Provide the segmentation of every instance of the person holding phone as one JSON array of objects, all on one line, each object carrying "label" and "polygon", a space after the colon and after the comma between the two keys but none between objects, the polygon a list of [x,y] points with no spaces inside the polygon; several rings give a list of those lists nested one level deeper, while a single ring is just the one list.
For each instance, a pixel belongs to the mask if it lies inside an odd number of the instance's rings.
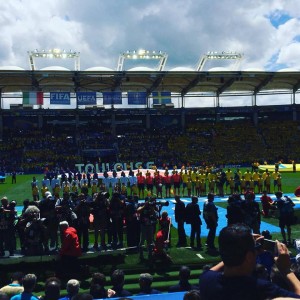
[{"label": "person holding phone", "polygon": [[209,300],[212,299],[216,300],[237,299],[249,300],[256,299],[272,299],[276,297],[289,297],[300,298],[300,282],[296,276],[291,270],[291,262],[288,249],[285,244],[276,241],[276,247],[277,253],[275,258],[275,262],[285,281],[287,281],[290,290],[286,290],[267,280],[254,277],[253,272],[256,266],[256,257],[255,240],[264,238],[259,235],[253,235],[250,228],[244,224],[232,224],[222,229],[219,235],[219,250],[222,261],[218,264],[200,275],[199,283],[201,298]]}]

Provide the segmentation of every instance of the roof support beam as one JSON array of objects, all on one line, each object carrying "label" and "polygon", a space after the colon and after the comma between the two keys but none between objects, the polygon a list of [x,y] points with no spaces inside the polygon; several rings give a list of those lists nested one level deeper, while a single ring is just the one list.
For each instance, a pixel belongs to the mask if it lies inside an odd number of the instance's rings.
[{"label": "roof support beam", "polygon": [[161,74],[157,76],[157,77],[150,88],[147,91],[147,97],[161,85],[163,81],[164,75],[162,72]]},{"label": "roof support beam", "polygon": [[221,94],[229,87],[233,84],[236,78],[231,78],[225,82],[217,91],[217,95],[219,98],[220,93]]},{"label": "roof support beam", "polygon": [[272,75],[267,77],[256,86],[253,93],[256,95],[257,94],[261,91],[263,87],[267,85],[272,79],[274,75],[272,73]]},{"label": "roof support beam", "polygon": [[294,94],[299,90],[300,86],[300,81],[298,81],[293,87],[293,92]]},{"label": "roof support beam", "polygon": [[181,92],[181,96],[183,97],[194,87],[200,82],[203,81],[206,76],[202,73],[200,74],[198,74],[187,86],[183,88]]},{"label": "roof support beam", "polygon": [[114,77],[114,82],[111,88],[111,91],[114,91],[118,89],[122,90],[121,89],[122,81],[125,77],[126,76],[126,72],[121,72]]}]

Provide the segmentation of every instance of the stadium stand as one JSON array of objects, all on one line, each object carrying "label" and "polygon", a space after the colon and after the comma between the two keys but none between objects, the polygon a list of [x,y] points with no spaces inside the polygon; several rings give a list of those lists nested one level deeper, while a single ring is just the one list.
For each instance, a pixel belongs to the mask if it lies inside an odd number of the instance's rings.
[{"label": "stadium stand", "polygon": [[22,172],[40,173],[44,171],[45,167],[63,169],[73,168],[77,162],[88,163],[94,163],[100,160],[110,163],[114,163],[118,161],[139,161],[143,162],[152,161],[159,167],[169,167],[185,165],[198,165],[213,164],[218,166],[228,164],[250,165],[254,161],[259,161],[262,165],[265,161],[272,163],[282,160],[286,162],[300,159],[300,151],[297,146],[300,139],[298,122],[287,120],[278,120],[272,118],[262,121],[256,126],[251,119],[214,122],[210,121],[196,122],[188,122],[184,130],[177,128],[169,127],[153,128],[147,129],[143,126],[132,126],[124,124],[119,126],[116,134],[101,125],[96,125],[92,117],[91,121],[76,129],[72,124],[56,125],[45,124],[42,128],[30,127],[23,129],[17,127],[5,128],[0,149],[1,158],[0,165],[0,170],[7,172],[17,171]]}]

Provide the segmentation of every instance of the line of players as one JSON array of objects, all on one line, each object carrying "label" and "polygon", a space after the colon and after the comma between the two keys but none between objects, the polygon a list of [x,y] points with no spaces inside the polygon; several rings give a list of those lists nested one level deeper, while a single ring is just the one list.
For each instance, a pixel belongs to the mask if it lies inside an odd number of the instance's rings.
[{"label": "line of players", "polygon": [[[193,195],[200,196],[204,196],[211,193],[221,196],[225,194],[242,193],[249,191],[262,194],[264,190],[268,193],[282,191],[282,177],[280,173],[277,169],[273,172],[269,172],[267,168],[262,174],[257,169],[252,172],[248,169],[243,173],[238,169],[233,171],[229,167],[228,170],[207,168],[183,168],[179,170],[174,168],[172,171],[167,170],[163,171],[156,170],[143,172],[138,170],[136,173],[130,170],[127,177],[124,171],[118,173],[113,171],[111,177],[106,170],[100,178],[97,173],[79,173],[66,175],[64,172],[59,179],[57,175],[52,178],[46,175],[43,180],[40,188],[35,176],[31,184],[33,200],[39,200],[40,191],[43,198],[47,191],[51,191],[55,198],[59,198],[62,193],[83,193],[88,194],[89,188],[91,191],[91,196],[97,192],[114,191],[118,192],[124,195],[128,193],[132,196],[138,195],[139,199],[143,199],[147,195],[155,195],[159,198],[163,198],[163,189],[167,198],[176,195],[189,196]],[[274,189],[271,191],[272,185]]]}]

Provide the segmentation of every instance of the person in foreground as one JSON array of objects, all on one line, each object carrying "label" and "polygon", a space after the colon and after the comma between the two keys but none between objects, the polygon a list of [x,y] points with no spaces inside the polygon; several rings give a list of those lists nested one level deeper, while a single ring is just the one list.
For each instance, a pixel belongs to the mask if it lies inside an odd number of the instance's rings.
[{"label": "person in foreground", "polygon": [[203,273],[200,277],[199,285],[200,287],[201,299],[225,299],[241,299],[245,300],[252,299],[271,299],[277,297],[287,297],[300,298],[300,282],[295,275],[290,269],[291,263],[287,247],[282,243],[276,241],[277,253],[275,260],[277,267],[290,288],[290,290],[283,289],[267,280],[259,279],[252,275],[256,265],[256,261],[255,240],[262,239],[262,236],[256,235],[252,235],[250,228],[243,224],[232,224],[222,229],[219,236],[219,249],[222,262]]},{"label": "person in foreground", "polygon": [[38,300],[38,298],[32,294],[36,285],[37,278],[35,274],[26,274],[23,278],[23,283],[24,291],[20,294],[14,295],[16,296],[11,297],[11,300]]},{"label": "person in foreground", "polygon": [[139,279],[140,290],[137,296],[143,295],[154,294],[160,294],[161,292],[153,288],[152,287],[153,278],[151,274],[147,273],[141,273]]}]

